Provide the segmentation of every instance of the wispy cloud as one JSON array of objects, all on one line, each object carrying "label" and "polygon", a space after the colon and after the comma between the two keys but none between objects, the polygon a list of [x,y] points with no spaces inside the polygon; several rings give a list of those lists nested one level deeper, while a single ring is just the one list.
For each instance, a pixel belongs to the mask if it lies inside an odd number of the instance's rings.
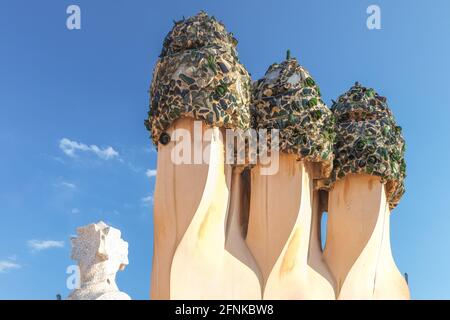
[{"label": "wispy cloud", "polygon": [[39,251],[54,248],[60,248],[64,247],[64,241],[48,240],[28,240],[28,245],[31,249],[35,251]]},{"label": "wispy cloud", "polygon": [[72,183],[64,181],[60,183],[60,187],[61,186],[71,189],[76,189],[76,185]]},{"label": "wispy cloud", "polygon": [[100,158],[104,160],[108,160],[117,157],[119,157],[119,153],[115,149],[110,146],[103,148],[99,147],[96,145],[87,145],[83,143],[71,140],[67,138],[60,139],[59,147],[67,156],[72,157],[76,157],[76,154],[78,151],[83,152],[89,152],[94,154]]},{"label": "wispy cloud", "polygon": [[71,211],[72,214],[79,214],[80,212],[81,211],[77,208],[73,208]]},{"label": "wispy cloud", "polygon": [[150,177],[155,177],[157,174],[157,170],[151,169],[147,169],[146,173],[147,177],[152,178]]},{"label": "wispy cloud", "polygon": [[61,181],[63,182],[58,182],[53,184],[54,187],[69,190],[75,190],[77,189],[77,185],[73,183],[65,181]]},{"label": "wispy cloud", "polygon": [[0,260],[0,273],[4,273],[10,270],[17,269],[22,268],[20,267],[22,266],[17,263],[10,260]]},{"label": "wispy cloud", "polygon": [[152,195],[148,195],[148,196],[141,198],[141,205],[146,207],[150,207],[153,203],[153,199],[154,200]]}]

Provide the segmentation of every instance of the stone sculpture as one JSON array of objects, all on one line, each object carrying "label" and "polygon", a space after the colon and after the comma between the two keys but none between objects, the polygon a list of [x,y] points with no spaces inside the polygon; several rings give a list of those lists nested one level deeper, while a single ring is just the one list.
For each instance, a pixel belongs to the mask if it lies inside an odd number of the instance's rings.
[{"label": "stone sculpture", "polygon": [[262,271],[264,280],[263,299],[335,299],[333,279],[323,259],[320,244],[320,236],[314,229],[314,224],[320,223],[318,211],[313,213],[314,199],[314,180],[328,178],[330,174],[333,156],[332,147],[332,137],[333,129],[330,111],[321,100],[319,88],[307,70],[300,66],[295,58],[288,57],[283,63],[270,66],[263,79],[256,82],[254,90],[253,114],[254,124],[257,129],[280,130],[280,147],[279,171],[273,175],[262,175],[259,170],[259,164],[252,168],[250,210],[247,242]]},{"label": "stone sculpture", "polygon": [[[385,99],[372,90],[357,84],[335,102],[330,111],[321,98],[320,89],[307,70],[288,54],[284,62],[270,66],[264,77],[252,86],[249,74],[239,61],[236,49],[237,40],[215,18],[201,12],[196,16],[176,22],[164,41],[162,52],[154,70],[150,93],[150,110],[145,123],[158,150],[157,171],[154,199],[154,249],[151,288],[151,299],[409,299],[409,290],[392,257],[389,235],[389,215],[404,193],[405,164],[404,157],[404,140]],[[278,172],[271,175],[261,174],[264,163],[227,163],[224,152],[232,142],[224,133],[227,128],[235,131],[252,129],[279,130],[279,146],[259,145],[257,153],[280,151]],[[321,245],[321,216],[327,210],[329,215],[325,250]],[[233,149],[234,157],[249,149],[246,145]]]},{"label": "stone sculpture", "polygon": [[254,100],[252,107],[253,126],[257,129],[280,129],[280,150],[285,153],[295,155],[298,159],[319,164],[321,169],[320,175],[325,178],[330,176],[334,154],[333,150],[334,126],[330,111],[321,99],[321,93],[319,87],[306,69],[297,63],[297,59],[291,57],[280,64],[272,64],[263,78],[255,82],[253,92]]},{"label": "stone sculpture", "polygon": [[409,299],[409,290],[406,282],[396,265],[391,252],[389,226],[390,212],[398,203],[404,191],[405,163],[404,158],[405,142],[384,97],[379,96],[373,89],[366,88],[357,83],[347,92],[338,99],[331,108],[336,119],[336,133],[335,152],[336,156],[332,177],[333,184],[329,193],[328,208],[329,215],[326,245],[324,255],[338,285],[338,299]]},{"label": "stone sculpture", "polygon": [[[239,176],[234,175],[232,166],[225,163],[225,144],[222,133],[225,128],[248,128],[250,121],[250,77],[237,58],[236,41],[215,18],[201,12],[196,16],[177,22],[166,38],[161,56],[155,68],[151,88],[151,107],[146,124],[158,149],[157,175],[154,196],[154,220],[155,230],[151,299],[261,299],[261,290],[257,267],[236,224],[228,224],[227,217],[239,217],[239,199],[231,195],[230,188],[232,184],[239,185]],[[202,155],[199,164],[194,162],[174,164],[173,157],[175,142],[184,139],[189,141],[188,148],[183,151],[194,155],[196,146],[200,147]],[[232,254],[239,247],[238,257]],[[199,130],[194,129],[200,123]],[[181,136],[187,132],[189,136]]]},{"label": "stone sculpture", "polygon": [[171,32],[166,36],[162,53],[153,73],[153,78],[150,90],[151,98],[151,107],[149,113],[149,119],[144,123],[151,133],[153,141],[157,147],[162,134],[171,126],[174,120],[184,117],[205,121],[207,125],[234,129],[236,128],[245,129],[249,127],[250,117],[249,105],[251,96],[251,82],[249,74],[238,59],[235,47],[237,42],[214,17],[210,17],[201,11],[198,15],[176,23]]},{"label": "stone sculpture", "polygon": [[401,133],[403,129],[396,124],[394,117],[386,102],[386,98],[378,95],[372,88],[365,88],[357,82],[348,92],[340,96],[337,101],[332,107],[333,114],[336,121],[336,138],[335,149],[336,156],[332,178],[333,182],[343,178],[348,174],[354,173],[374,175],[380,177],[381,182],[385,183],[388,201],[391,209],[395,208],[404,192],[404,179],[406,175],[406,166],[404,158],[405,142]]},{"label": "stone sculpture", "polygon": [[117,272],[123,270],[128,263],[128,243],[121,239],[121,231],[107,225],[103,222],[97,222],[77,229],[77,237],[71,239],[72,245],[72,259],[78,262],[80,280],[80,284],[79,288],[74,289],[67,299],[72,300],[130,300],[129,295],[119,290],[115,280]]}]

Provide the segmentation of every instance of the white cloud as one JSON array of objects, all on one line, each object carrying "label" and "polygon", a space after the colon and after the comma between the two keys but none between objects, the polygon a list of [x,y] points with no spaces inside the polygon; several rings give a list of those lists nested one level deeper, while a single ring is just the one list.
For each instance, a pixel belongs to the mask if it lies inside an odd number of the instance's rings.
[{"label": "white cloud", "polygon": [[60,185],[67,188],[72,189],[76,189],[76,185],[72,183],[63,181]]},{"label": "white cloud", "polygon": [[52,186],[59,188],[63,188],[73,190],[77,189],[77,186],[73,183],[65,181],[60,182],[56,183]]},{"label": "white cloud", "polygon": [[148,196],[141,198],[141,202],[142,206],[149,207],[153,204],[153,200],[154,200],[152,195],[148,195]]},{"label": "white cloud", "polygon": [[108,160],[119,156],[119,153],[110,146],[105,148],[101,148],[96,145],[88,145],[65,138],[60,140],[59,147],[67,156],[72,157],[76,157],[76,152],[79,151],[85,152],[89,152],[93,153],[103,160]]},{"label": "white cloud", "polygon": [[54,248],[60,248],[64,247],[64,242],[62,241],[48,240],[29,240],[28,242],[28,246],[35,251],[39,251]]},{"label": "white cloud", "polygon": [[147,177],[152,178],[150,177],[155,177],[157,174],[157,170],[151,169],[147,169],[146,173]]},{"label": "white cloud", "polygon": [[8,271],[9,270],[22,268],[20,267],[22,266],[12,261],[4,260],[0,260],[0,273],[3,273]]}]

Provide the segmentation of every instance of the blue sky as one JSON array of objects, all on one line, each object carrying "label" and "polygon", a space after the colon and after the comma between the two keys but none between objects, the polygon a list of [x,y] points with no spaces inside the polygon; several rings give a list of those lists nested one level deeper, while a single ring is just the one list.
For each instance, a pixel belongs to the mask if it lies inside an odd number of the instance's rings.
[{"label": "blue sky", "polygon": [[[100,0],[44,1],[0,0],[0,299],[54,299],[56,294],[67,295],[65,270],[71,263],[69,238],[78,226],[101,220],[121,229],[124,239],[130,243],[129,266],[118,277],[119,286],[136,299],[148,299],[152,253],[152,218],[151,197],[155,183],[150,170],[156,169],[156,156],[143,123],[148,107],[148,90],[154,65],[160,52],[163,39],[172,26],[174,19],[192,15],[202,9],[222,20],[239,41],[238,49],[241,60],[255,79],[262,76],[269,65],[283,59],[287,48],[312,74],[320,86],[326,103],[345,91],[357,80],[386,96],[407,141],[407,193],[392,214],[391,240],[395,258],[401,272],[408,272],[412,298],[450,298],[450,256],[448,252],[450,241],[450,197],[449,190],[450,168],[446,163],[450,157],[449,145],[450,94],[449,85],[450,63],[450,1],[383,1],[348,0],[342,1],[150,1]],[[66,9],[71,3],[81,7],[82,29],[69,31],[66,27]],[[366,8],[373,3],[381,7],[381,30],[368,30]]]}]

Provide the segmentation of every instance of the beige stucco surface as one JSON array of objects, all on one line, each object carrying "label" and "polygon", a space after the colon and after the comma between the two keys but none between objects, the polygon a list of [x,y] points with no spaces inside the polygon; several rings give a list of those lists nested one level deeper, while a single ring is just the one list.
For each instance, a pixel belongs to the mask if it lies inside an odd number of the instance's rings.
[{"label": "beige stucco surface", "polygon": [[295,155],[280,154],[279,171],[274,175],[261,175],[258,166],[252,170],[251,183],[251,193],[249,223],[247,242],[261,269],[264,281],[263,299],[335,299],[333,280],[322,258],[321,248],[317,244],[320,240],[313,226],[313,182],[311,178],[311,167],[296,159]]},{"label": "beige stucco surface", "polygon": [[350,175],[337,182],[329,194],[328,213],[327,237],[324,255],[338,286],[338,299],[410,299],[409,289],[393,258],[390,243],[390,212],[386,197],[385,190],[378,177],[367,175]]},{"label": "beige stucco surface", "polygon": [[[366,175],[351,175],[336,183],[329,193],[314,191],[314,168],[312,164],[298,161],[294,155],[280,154],[279,169],[275,175],[262,175],[258,164],[250,170],[225,164],[224,145],[219,128],[208,129],[203,125],[203,137],[191,135],[191,147],[200,146],[205,156],[202,164],[174,164],[173,153],[179,137],[175,134],[170,144],[158,146],[157,174],[154,197],[154,250],[151,289],[151,299],[409,299],[409,289],[393,258],[390,245],[389,226],[390,213],[383,185],[377,177]],[[324,252],[321,245],[320,226],[322,212],[328,207],[327,237]],[[179,129],[194,133],[193,119],[178,119],[167,133]]]},{"label": "beige stucco surface", "polygon": [[[171,152],[174,145],[173,141],[165,146],[159,145],[157,175],[154,200],[155,230],[155,248],[152,279],[151,298],[157,299],[261,299],[261,291],[257,268],[244,242],[241,234],[232,228],[233,224],[227,227],[227,219],[229,208],[235,209],[238,204],[230,205],[231,196],[232,170],[230,165],[224,164],[224,147],[217,127],[206,132],[202,142],[206,155],[207,163],[199,164],[174,164],[171,158]],[[182,128],[193,133],[193,119],[179,119],[169,131]],[[238,250],[240,255],[232,255]],[[228,242],[225,236],[228,232]],[[227,246],[233,249],[227,250]]]}]

